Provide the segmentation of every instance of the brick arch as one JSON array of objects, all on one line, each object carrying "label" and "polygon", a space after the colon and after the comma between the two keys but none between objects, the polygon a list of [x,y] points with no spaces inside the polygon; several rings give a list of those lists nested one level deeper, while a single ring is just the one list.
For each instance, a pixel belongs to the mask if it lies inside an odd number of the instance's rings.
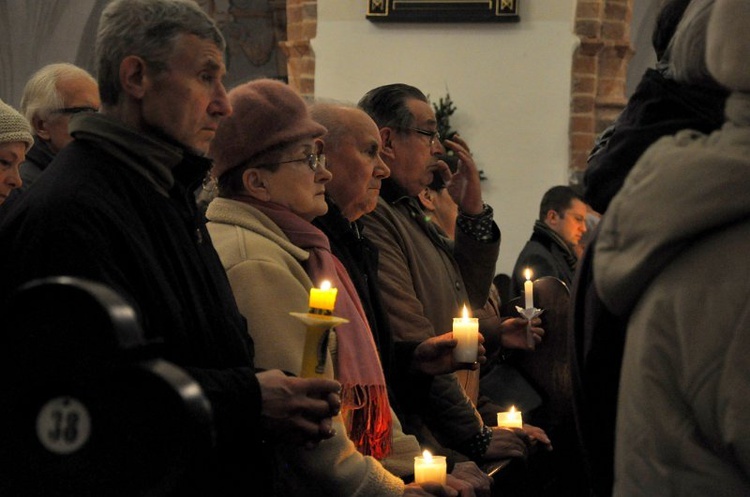
[{"label": "brick arch", "polygon": [[628,63],[633,54],[630,42],[630,28],[633,0],[578,0],[575,21],[575,33],[580,39],[580,44],[573,55],[572,70],[570,132],[570,167],[572,176],[579,176],[586,169],[586,159],[593,145],[595,137],[613,121],[627,103],[625,87]]},{"label": "brick arch", "polygon": [[311,40],[316,36],[317,22],[317,0],[286,0],[287,24],[287,40],[280,42],[280,46],[287,58],[288,83],[305,97],[314,97],[315,66],[315,55],[311,45]]}]

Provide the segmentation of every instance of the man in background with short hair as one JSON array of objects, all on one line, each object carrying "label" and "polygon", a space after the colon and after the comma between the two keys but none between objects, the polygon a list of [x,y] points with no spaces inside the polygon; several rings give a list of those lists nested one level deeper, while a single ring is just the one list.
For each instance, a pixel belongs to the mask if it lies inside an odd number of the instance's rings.
[{"label": "man in background with short hair", "polygon": [[530,269],[532,280],[545,276],[554,276],[571,288],[577,260],[575,248],[587,230],[586,219],[587,207],[581,197],[572,187],[561,185],[550,188],[544,195],[540,205],[539,216],[534,225],[532,236],[520,253],[515,264],[512,277],[511,296],[520,296],[526,279],[525,270]]}]

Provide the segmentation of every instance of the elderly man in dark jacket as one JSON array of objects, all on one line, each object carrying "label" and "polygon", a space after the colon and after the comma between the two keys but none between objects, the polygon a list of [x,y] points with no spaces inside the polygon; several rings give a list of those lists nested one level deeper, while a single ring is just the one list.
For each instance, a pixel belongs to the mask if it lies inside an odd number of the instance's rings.
[{"label": "elderly man in dark jacket", "polygon": [[[77,276],[110,286],[135,308],[147,339],[159,345],[163,357],[190,372],[211,402],[217,437],[216,467],[204,468],[214,486],[209,490],[184,483],[181,495],[273,495],[273,485],[262,454],[266,444],[283,435],[314,442],[330,437],[330,417],[338,407],[338,381],[292,378],[279,371],[255,372],[253,346],[192,193],[212,165],[205,156],[220,119],[232,112],[223,83],[225,42],[217,25],[194,2],[183,0],[115,0],[103,11],[96,47],[102,107],[101,114],[78,114],[71,119],[70,130],[75,139],[61,151],[32,189],[20,197],[0,226],[0,303],[26,281],[53,275]],[[2,473],[0,481],[13,477]],[[280,430],[267,430],[273,424]]]}]

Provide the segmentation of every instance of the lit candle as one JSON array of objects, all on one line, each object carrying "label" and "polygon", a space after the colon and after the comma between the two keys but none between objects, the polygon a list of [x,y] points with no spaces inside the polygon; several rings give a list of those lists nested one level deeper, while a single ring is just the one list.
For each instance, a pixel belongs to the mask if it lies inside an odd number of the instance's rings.
[{"label": "lit candle", "polygon": [[425,450],[422,456],[416,456],[414,459],[414,483],[436,482],[445,485],[446,481],[447,465],[445,456],[432,456],[430,452]]},{"label": "lit candle", "polygon": [[309,307],[311,312],[318,311],[325,313],[331,314],[334,309],[337,293],[337,288],[331,288],[331,283],[327,280],[325,280],[321,283],[320,288],[310,288]]},{"label": "lit candle", "polygon": [[466,306],[465,304],[463,308],[462,318],[453,318],[453,336],[458,342],[453,351],[454,360],[459,363],[473,363],[477,361],[478,347],[478,328],[479,330],[478,318],[469,318]]},{"label": "lit candle", "polygon": [[525,308],[529,309],[534,308],[533,295],[533,283],[531,280],[532,275],[532,271],[528,268],[526,268],[524,273],[526,280],[524,284],[525,304]]},{"label": "lit candle", "polygon": [[506,412],[497,412],[497,426],[507,428],[522,428],[523,426],[522,416],[521,412],[517,411],[514,406],[511,406],[510,410]]}]

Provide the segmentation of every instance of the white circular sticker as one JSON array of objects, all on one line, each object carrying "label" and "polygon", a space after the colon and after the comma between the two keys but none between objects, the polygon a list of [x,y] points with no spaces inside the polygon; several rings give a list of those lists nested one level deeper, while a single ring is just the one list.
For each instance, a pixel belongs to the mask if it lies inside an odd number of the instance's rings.
[{"label": "white circular sticker", "polygon": [[58,397],[48,401],[39,412],[36,425],[38,437],[43,446],[52,452],[60,454],[70,454],[81,448],[89,439],[91,432],[91,419],[88,411],[83,403],[71,397]]}]

